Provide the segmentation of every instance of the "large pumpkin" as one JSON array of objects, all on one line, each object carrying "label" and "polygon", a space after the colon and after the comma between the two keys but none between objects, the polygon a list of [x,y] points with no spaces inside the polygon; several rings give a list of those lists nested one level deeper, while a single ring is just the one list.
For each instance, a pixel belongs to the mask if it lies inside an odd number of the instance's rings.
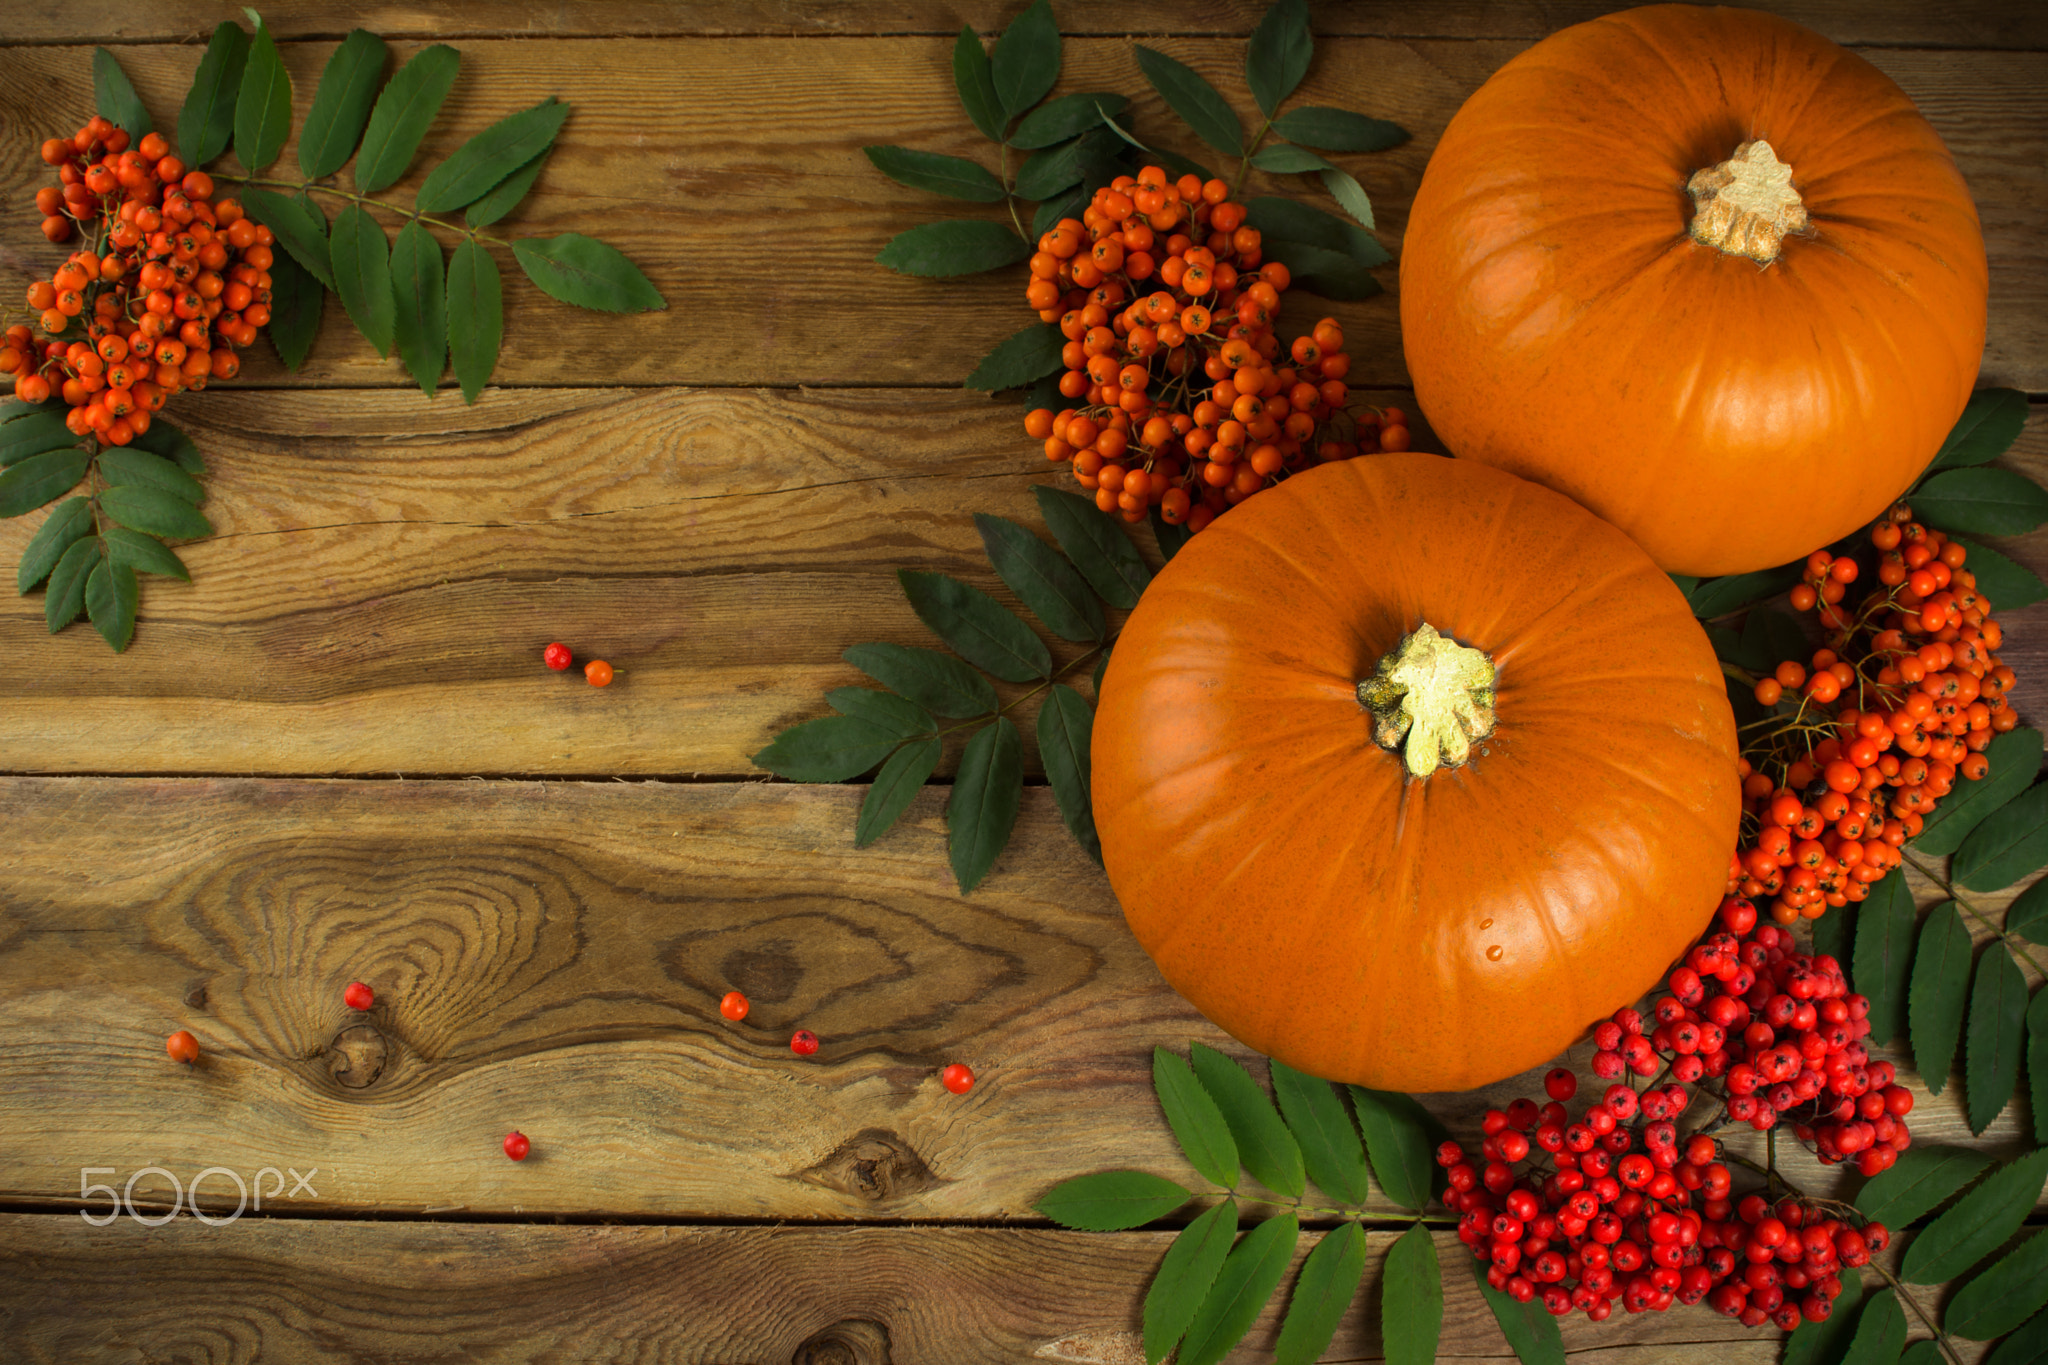
[{"label": "large pumpkin", "polygon": [[1450,449],[1560,489],[1632,535],[1666,570],[1703,575],[1752,570],[1788,561],[1867,522],[1903,491],[1934,454],[1968,398],[1983,352],[1988,277],[1979,220],[1963,179],[1936,133],[1893,82],[1860,57],[1795,23],[1750,10],[1660,4],[1563,29],[1507,63],[1456,113],[1427,165],[1406,230],[1400,274],[1402,337],[1419,404]]},{"label": "large pumpkin", "polygon": [[1408,1092],[1473,1088],[1556,1055],[1595,1021],[1645,992],[1704,927],[1722,892],[1740,814],[1734,727],[1717,660],[1673,583],[1624,535],[1554,492],[1474,462],[1402,453],[1318,466],[1246,501],[1191,540],[1150,586],[1115,644],[1093,733],[1093,803],[1107,872],[1133,932],[1169,982],[1208,1017],[1249,1046],[1317,1076]]}]

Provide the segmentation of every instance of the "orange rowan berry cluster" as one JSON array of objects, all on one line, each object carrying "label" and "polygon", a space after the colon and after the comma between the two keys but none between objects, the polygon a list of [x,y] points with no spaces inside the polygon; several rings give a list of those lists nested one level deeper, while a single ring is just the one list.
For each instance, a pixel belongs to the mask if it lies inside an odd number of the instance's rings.
[{"label": "orange rowan berry cluster", "polygon": [[1043,442],[1048,460],[1066,461],[1100,508],[1135,523],[1156,507],[1164,521],[1198,531],[1222,511],[1303,466],[1376,449],[1407,449],[1405,417],[1392,408],[1368,421],[1344,414],[1350,360],[1339,324],[1325,317],[1283,355],[1274,327],[1291,276],[1284,263],[1263,261],[1261,236],[1221,179],[1173,178],[1153,165],[1098,190],[1080,220],[1063,219],[1039,240],[1025,297],[1044,322],[1057,323],[1066,338],[1059,392],[1078,405],[1063,410],[1035,409],[1024,419],[1027,434]]},{"label": "orange rowan berry cluster", "polygon": [[2016,676],[1996,655],[2004,635],[1966,562],[1965,548],[1912,520],[1910,508],[1900,503],[1869,532],[1880,586],[1852,610],[1844,605],[1848,587],[1862,575],[1857,560],[1818,551],[1808,560],[1804,581],[1791,591],[1794,608],[1817,611],[1830,643],[1804,663],[1790,659],[1754,685],[1757,702],[1774,708],[1796,691],[1797,711],[1767,718],[1768,732],[1742,761],[1745,835],[1730,866],[1728,893],[1769,902],[1769,914],[1782,925],[1866,898],[1870,886],[1900,863],[1900,846],[1921,833],[1925,817],[1958,780],[1982,780],[1991,768],[1985,750],[1995,735],[2014,729],[2018,719],[2007,698]]},{"label": "orange rowan berry cluster", "polygon": [[60,183],[36,193],[46,238],[62,243],[81,230],[88,246],[26,292],[29,307],[40,313],[41,339],[25,325],[10,327],[0,348],[0,373],[13,374],[16,397],[36,404],[60,395],[71,431],[123,446],[143,432],[170,394],[239,372],[234,347],[247,347],[270,318],[272,232],[247,218],[234,199],[213,200],[215,184],[203,171],[188,171],[158,134],[147,134],[131,148],[128,133],[97,116],[70,138],[52,138],[41,146],[42,160],[57,169]]}]

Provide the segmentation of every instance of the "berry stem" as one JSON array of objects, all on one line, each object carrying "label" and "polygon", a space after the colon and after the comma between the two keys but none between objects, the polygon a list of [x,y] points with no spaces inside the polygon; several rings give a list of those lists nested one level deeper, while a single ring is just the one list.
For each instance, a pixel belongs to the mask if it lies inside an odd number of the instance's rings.
[{"label": "berry stem", "polygon": [[2048,973],[2027,949],[1977,908],[1957,891],[1948,877],[1919,857],[1910,852],[1903,852],[1904,860],[1935,884],[1965,913],[1994,934],[2012,954],[2026,962],[2040,976]]},{"label": "berry stem", "polygon": [[1112,646],[1117,636],[1112,633],[1103,640],[1056,670],[1048,677],[1011,700],[999,706],[985,717],[976,717],[936,731],[939,738],[966,729],[977,727],[1001,716],[1031,697],[1053,685],[1070,672]]}]

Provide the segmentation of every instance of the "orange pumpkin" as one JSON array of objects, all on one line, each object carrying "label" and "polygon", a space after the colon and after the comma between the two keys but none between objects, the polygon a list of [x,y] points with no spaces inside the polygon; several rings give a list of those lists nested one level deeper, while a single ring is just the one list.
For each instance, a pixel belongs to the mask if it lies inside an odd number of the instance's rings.
[{"label": "orange pumpkin", "polygon": [[1739,819],[1736,736],[1718,662],[1675,585],[1626,537],[1558,494],[1475,462],[1401,453],[1315,467],[1240,505],[1188,543],[1147,590],[1115,644],[1093,733],[1093,803],[1107,872],[1133,932],[1169,982],[1209,1018],[1249,1046],[1316,1076],[1409,1092],[1473,1088],[1539,1064],[1649,987],[1705,926],[1722,892]]},{"label": "orange pumpkin", "polygon": [[1985,334],[1987,271],[1979,220],[1963,179],[1936,133],[1893,82],[1860,57],[1797,24],[1753,10],[1662,5],[1622,12],[1559,31],[1506,64],[1457,112],[1431,156],[1406,231],[1400,277],[1403,344],[1420,406],[1449,448],[1559,489],[1628,532],[1668,571],[1705,575],[1754,570],[1791,560],[1872,520],[1921,472],[1962,410],[1979,369]]}]

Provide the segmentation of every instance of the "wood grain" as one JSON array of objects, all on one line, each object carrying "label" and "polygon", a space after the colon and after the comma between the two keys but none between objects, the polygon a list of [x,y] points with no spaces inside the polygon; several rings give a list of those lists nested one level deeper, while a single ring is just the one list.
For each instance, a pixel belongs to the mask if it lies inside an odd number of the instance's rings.
[{"label": "wood grain", "polygon": [[[1023,6],[1014,0],[977,0],[945,4],[924,0],[880,6],[853,0],[715,0],[672,6],[649,0],[577,0],[568,4],[526,0],[473,0],[451,10],[392,5],[362,7],[348,15],[308,0],[279,0],[262,8],[266,21],[283,39],[336,38],[352,23],[391,38],[425,39],[593,37],[778,36],[956,34],[964,21],[986,35],[1000,31]],[[2048,24],[2037,7],[2014,0],[1946,0],[1927,4],[1860,0],[1778,0],[1751,5],[1805,23],[1841,42],[1948,48],[2030,49],[2048,46]],[[1624,6],[1592,0],[1415,0],[1395,6],[1368,0],[1321,0],[1310,14],[1317,35],[1533,39]],[[237,12],[215,0],[173,0],[143,8],[107,0],[82,1],[23,14],[10,25],[9,43],[191,42]],[[1056,12],[1063,31],[1071,35],[1248,35],[1267,7],[1261,0],[1127,0],[1114,6],[1065,3]]]},{"label": "wood grain", "polygon": [[[194,394],[184,419],[210,461],[208,512],[221,533],[184,548],[194,582],[146,579],[136,643],[117,657],[84,624],[48,638],[39,594],[0,604],[0,772],[752,775],[751,756],[787,726],[825,713],[824,692],[864,680],[840,655],[861,640],[938,644],[909,608],[893,575],[899,567],[950,572],[1015,603],[990,570],[970,516],[980,510],[1042,526],[1029,486],[1051,476],[1020,430],[1016,407],[973,396],[869,391],[493,390],[450,431],[419,430],[417,393]],[[2048,716],[2048,603],[2007,618],[2023,716]],[[537,654],[553,638],[624,671],[607,690],[540,668]],[[2007,462],[2048,481],[2048,408],[2036,414]],[[0,565],[13,565],[44,514],[0,522]],[[1997,545],[2038,572],[2048,573],[2048,531]],[[1017,709],[1030,745],[1036,699]],[[1082,650],[1054,641],[1064,662]]]},{"label": "wood grain", "polygon": [[[11,1289],[0,1341],[24,1365],[139,1358],[224,1365],[375,1361],[383,1365],[442,1365],[452,1359],[657,1365],[708,1361],[768,1365],[951,1365],[1038,1360],[1140,1365],[1138,1302],[1171,1237],[1163,1232],[1092,1234],[1033,1229],[748,1227],[744,1228],[482,1226],[249,1219],[212,1229],[185,1218],[153,1232],[126,1221],[100,1230],[69,1216],[0,1215],[0,1267]],[[1763,1365],[1777,1358],[1781,1334],[1747,1329],[1702,1307],[1588,1323],[1579,1314],[1562,1322],[1566,1351],[1596,1365],[1654,1359],[1676,1365]],[[1439,1359],[1514,1361],[1465,1265],[1471,1255],[1448,1233],[1437,1234],[1446,1302]],[[1395,1232],[1369,1233],[1366,1278],[1323,1361],[1378,1359],[1380,1267]],[[1231,1361],[1271,1360],[1281,1312],[1269,1305]],[[1301,1236],[1288,1285],[1320,1234]],[[1981,1359],[1982,1347],[1963,1344],[1965,1362]]]},{"label": "wood grain", "polygon": [[[872,257],[895,233],[936,218],[999,217],[997,209],[937,200],[884,179],[859,152],[864,144],[891,143],[994,160],[960,113],[950,79],[949,41],[939,37],[466,40],[457,87],[394,199],[404,205],[429,168],[472,135],[548,90],[576,107],[532,196],[501,230],[534,237],[578,230],[614,243],[640,264],[671,302],[668,313],[623,319],[546,301],[505,258],[509,317],[497,378],[501,384],[950,385],[1024,322],[1017,271],[962,280],[911,280],[877,266]],[[1992,267],[1992,306],[1983,382],[2048,388],[2048,246],[2035,228],[2048,210],[2048,53],[1872,49],[1866,54],[1916,100],[1953,149],[1983,212]],[[1429,149],[1455,109],[1525,42],[1341,38],[1328,40],[1298,99],[1360,110],[1407,126],[1415,140],[1382,155],[1343,157],[1374,199],[1381,240],[1396,250]],[[75,127],[91,113],[91,51],[74,45],[0,48],[0,243],[0,281],[0,290],[18,290],[55,262],[39,235],[32,197],[47,175],[34,150],[45,135]],[[1126,41],[1091,38],[1066,42],[1061,90],[1107,89],[1138,95],[1129,121],[1139,134],[1201,159],[1203,152],[1143,82]],[[311,361],[292,376],[254,347],[242,382],[253,385],[405,386],[397,361],[379,360],[331,303]],[[1305,324],[1327,308],[1346,324],[1361,385],[1405,384],[1393,294],[1347,305],[1300,299],[1288,317]],[[167,124],[182,101],[200,52],[193,44],[125,46],[120,56],[143,99]],[[1244,109],[1241,42],[1174,36],[1158,45],[1205,74]],[[307,40],[283,45],[302,120],[333,44]],[[1254,176],[1254,191],[1308,193],[1305,181]],[[276,174],[295,173],[295,148],[288,144]],[[431,411],[458,404],[451,386]],[[1397,268],[1378,272],[1391,291]]]},{"label": "wood grain", "polygon": [[[0,909],[0,1200],[76,1201],[81,1167],[164,1168],[183,1181],[204,1168],[320,1170],[298,1211],[725,1218],[1031,1220],[1033,1201],[1061,1178],[1132,1166],[1207,1188],[1181,1158],[1151,1095],[1151,1050],[1199,1040],[1248,1057],[1166,986],[1127,932],[1103,876],[1070,842],[1044,789],[1029,791],[1015,837],[981,890],[958,897],[945,864],[939,787],[923,793],[900,828],[866,851],[851,847],[857,789],[748,784],[277,781],[21,778],[0,780],[12,858]],[[1981,1139],[1968,1136],[1958,1085],[1935,1098],[1916,1088],[1915,1139],[2017,1152],[2031,1121],[2011,1104]],[[1456,1134],[1472,1139],[1484,1109],[1541,1088],[1537,1070],[1478,1092],[1424,1097]],[[1840,1193],[1850,1180],[1798,1153],[1782,1157],[1788,1177],[1815,1193]],[[182,1026],[200,1038],[203,1061],[190,1071],[166,1059],[162,1038]],[[952,1060],[975,1068],[977,1086],[955,1098],[936,1076]],[[720,1020],[717,999],[736,987],[754,1003],[743,1026]],[[513,1127],[533,1139],[534,1157],[514,1166],[496,1148]],[[343,1007],[342,987],[360,978],[378,993],[367,1016]],[[785,1041],[800,1026],[824,1040],[814,1059],[793,1058]],[[229,1181],[206,1186],[209,1207],[233,1207]],[[167,1198],[168,1182],[152,1175],[135,1192]],[[1744,1133],[1732,1146],[1760,1158],[1760,1138]]]}]

